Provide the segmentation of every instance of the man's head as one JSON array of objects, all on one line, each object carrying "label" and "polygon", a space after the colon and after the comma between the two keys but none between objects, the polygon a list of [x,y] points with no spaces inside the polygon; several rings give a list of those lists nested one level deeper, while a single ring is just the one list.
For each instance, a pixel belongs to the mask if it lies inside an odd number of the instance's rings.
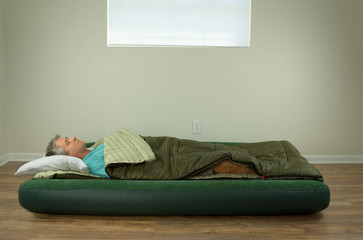
[{"label": "man's head", "polygon": [[79,140],[75,137],[70,138],[66,137],[61,137],[60,135],[56,135],[49,143],[46,150],[46,156],[59,155],[67,155],[77,157],[83,159],[89,152],[84,141]]},{"label": "man's head", "polygon": [[63,148],[59,148],[56,142],[61,136],[59,135],[55,135],[48,144],[47,148],[46,149],[46,156],[59,155],[68,155],[68,151],[67,153]]}]

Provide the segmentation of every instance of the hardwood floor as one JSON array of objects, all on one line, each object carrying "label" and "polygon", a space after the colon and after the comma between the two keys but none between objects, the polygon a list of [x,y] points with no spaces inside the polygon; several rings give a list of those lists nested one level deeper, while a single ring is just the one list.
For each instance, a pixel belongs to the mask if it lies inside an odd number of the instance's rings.
[{"label": "hardwood floor", "polygon": [[331,202],[329,207],[320,213],[305,215],[283,216],[231,216],[209,217],[199,216],[195,217],[171,216],[162,217],[154,216],[147,217],[139,216],[94,216],[72,215],[40,214],[29,212],[21,207],[18,202],[17,193],[19,185],[33,176],[13,176],[13,173],[24,163],[16,162],[10,162],[0,168],[0,239],[91,239],[155,239],[159,240],[168,239],[223,239],[227,240],[242,239],[338,239],[363,239],[363,164],[321,165],[316,165],[325,178],[325,182],[331,189]]}]

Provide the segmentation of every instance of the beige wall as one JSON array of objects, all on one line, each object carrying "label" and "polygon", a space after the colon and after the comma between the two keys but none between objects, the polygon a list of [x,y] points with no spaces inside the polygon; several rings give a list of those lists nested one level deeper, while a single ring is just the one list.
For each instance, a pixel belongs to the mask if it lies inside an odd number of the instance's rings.
[{"label": "beige wall", "polygon": [[6,93],[5,88],[5,76],[4,71],[5,69],[4,44],[4,0],[0,0],[0,157],[1,157],[7,153],[7,144],[5,116],[5,109],[6,105],[5,103],[6,99],[5,94]]},{"label": "beige wall", "polygon": [[[228,141],[261,141],[286,138],[296,145],[303,154],[324,155],[363,155],[363,94],[362,49],[363,35],[361,26],[363,1],[320,0],[252,0],[252,29],[251,48],[107,48],[106,43],[106,0],[6,0],[6,47],[7,115],[8,146],[9,152],[41,152],[54,133],[94,140],[121,127],[131,128],[143,135],[168,135],[199,140]],[[200,135],[191,134],[191,119],[202,119],[204,132]]]}]

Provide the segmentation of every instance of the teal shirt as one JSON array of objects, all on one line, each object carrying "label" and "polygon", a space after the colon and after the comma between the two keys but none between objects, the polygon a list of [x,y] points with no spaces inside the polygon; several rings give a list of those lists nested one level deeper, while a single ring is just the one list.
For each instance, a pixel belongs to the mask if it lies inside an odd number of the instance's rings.
[{"label": "teal shirt", "polygon": [[104,152],[104,143],[102,143],[90,152],[83,160],[83,161],[88,167],[90,174],[98,175],[98,176],[106,178],[110,178],[109,177],[105,171]]}]

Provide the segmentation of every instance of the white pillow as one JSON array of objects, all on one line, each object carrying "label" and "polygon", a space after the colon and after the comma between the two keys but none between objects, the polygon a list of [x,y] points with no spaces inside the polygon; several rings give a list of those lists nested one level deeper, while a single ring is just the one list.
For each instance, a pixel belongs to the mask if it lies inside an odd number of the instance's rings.
[{"label": "white pillow", "polygon": [[72,170],[77,171],[88,174],[89,172],[87,165],[79,158],[65,155],[52,155],[54,156],[45,157],[33,160],[21,166],[18,170],[14,175],[18,175],[35,174],[39,172],[45,171],[58,170]]}]

